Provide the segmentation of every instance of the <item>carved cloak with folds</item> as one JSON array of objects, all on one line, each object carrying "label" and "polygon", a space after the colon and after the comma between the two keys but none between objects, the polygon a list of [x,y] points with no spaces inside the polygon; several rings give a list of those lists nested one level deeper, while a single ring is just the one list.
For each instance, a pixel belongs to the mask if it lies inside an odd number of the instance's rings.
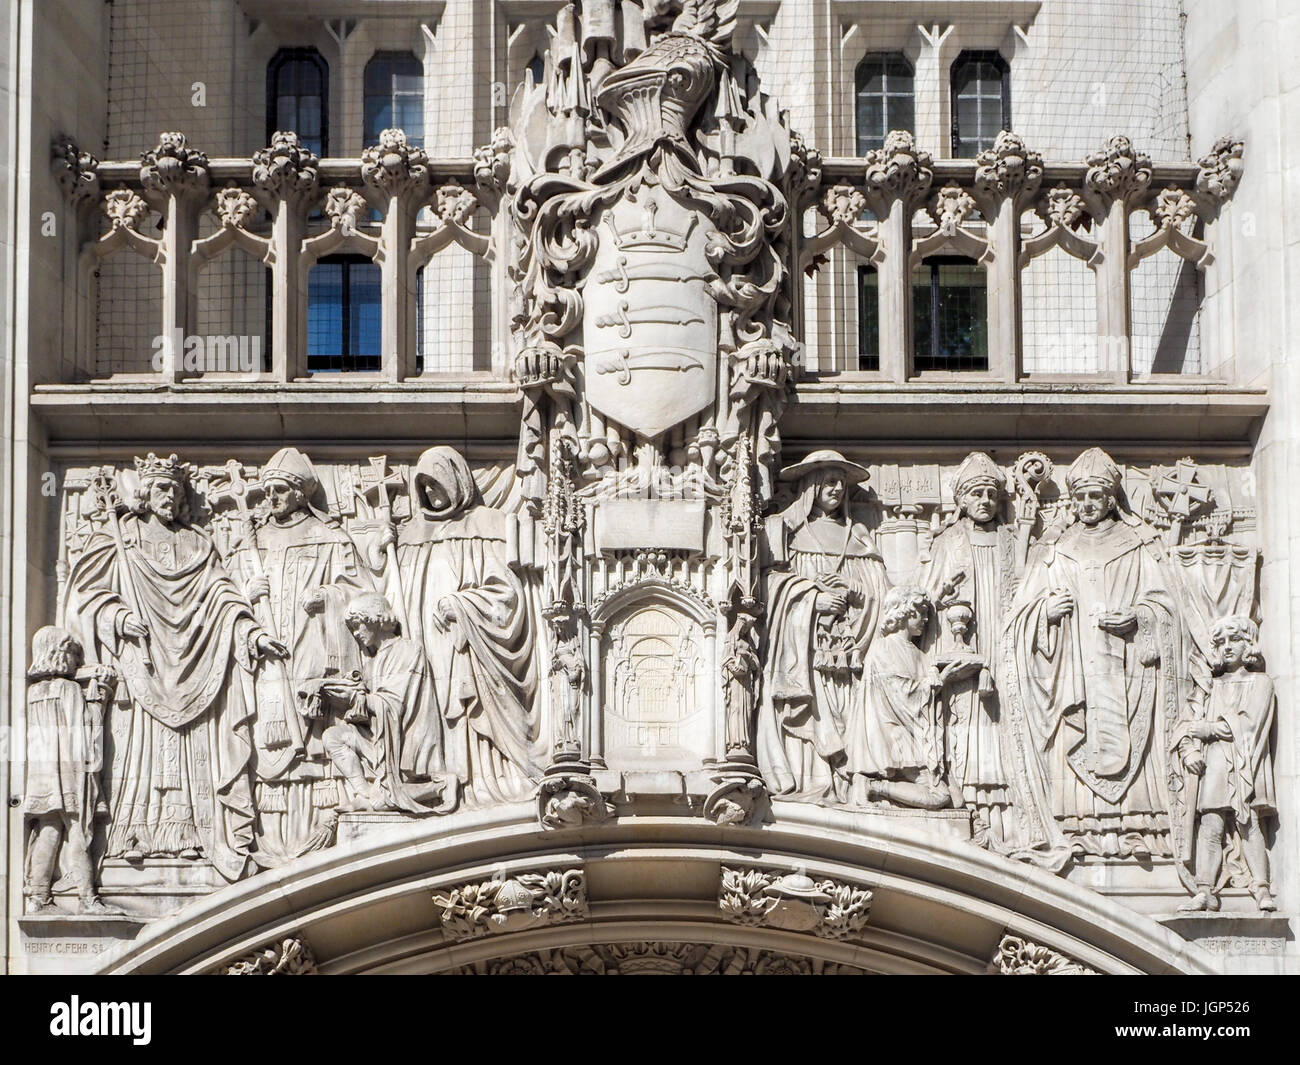
[{"label": "carved cloak with folds", "polygon": [[[816,798],[832,791],[832,767],[845,759],[845,725],[852,706],[865,698],[862,663],[878,625],[879,608],[888,587],[883,561],[866,527],[851,521],[846,508],[840,517],[808,521],[822,478],[807,477],[795,502],[768,523],[768,543],[774,564],[767,574],[768,618],[763,691],[758,728],[759,766],[774,794]],[[819,640],[825,638],[814,605],[817,594],[833,574],[857,590],[837,631],[848,643],[842,675],[836,677],[817,669]]]},{"label": "carved cloak with folds", "polygon": [[[445,767],[462,782],[464,799],[470,806],[525,798],[541,775],[533,753],[540,729],[534,699],[536,684],[535,645],[524,588],[507,561],[508,514],[484,505],[465,459],[449,447],[426,450],[411,474],[412,517],[399,530],[397,549],[400,578],[413,638],[423,645],[432,671],[445,734]],[[433,512],[423,489],[434,480],[446,491],[451,504],[440,513]],[[455,618],[449,626],[438,615],[443,603]],[[390,595],[396,595],[394,575],[388,574]]]},{"label": "carved cloak with folds", "polygon": [[[1055,543],[1043,543],[1031,561],[1006,626],[1001,681],[1013,728],[1016,780],[1026,849],[1011,848],[1020,856],[1057,868],[1067,860],[1072,846],[1093,853],[1118,853],[1124,839],[1138,836],[1156,854],[1171,848],[1162,838],[1171,826],[1166,782],[1168,738],[1182,706],[1191,640],[1176,578],[1154,531],[1129,515],[1097,533],[1080,524],[1068,527]],[[1101,612],[1131,610],[1137,614],[1137,631],[1117,637],[1097,627]],[[1069,591],[1076,609],[1058,624],[1047,623],[1047,602],[1055,591]],[[1184,850],[1175,837],[1173,851]]]},{"label": "carved cloak with folds", "polygon": [[394,807],[414,813],[428,813],[431,809],[420,802],[408,781],[439,780],[444,779],[440,724],[434,683],[421,645],[412,639],[396,638],[385,641],[372,656],[363,656],[361,671],[368,693],[362,697],[370,716],[369,733],[370,749],[366,754],[371,772]]},{"label": "carved cloak with folds", "polygon": [[[124,680],[118,687],[115,711],[126,716],[113,727],[109,790],[112,820],[106,854],[172,855],[197,847],[223,876],[233,881],[244,873],[253,839],[254,811],[251,790],[252,719],[254,715],[253,640],[258,632],[249,605],[228,575],[210,539],[189,526],[171,530],[160,523],[128,515],[121,519],[125,558],[120,555],[111,536],[101,533],[92,538],[70,574],[67,618],[91,661],[114,665]],[[129,568],[142,619],[150,633],[148,644],[155,672],[147,670],[137,642],[118,636],[118,617],[128,612],[123,565]]]},{"label": "carved cloak with folds", "polygon": [[920,770],[929,770],[937,781],[942,774],[942,750],[934,718],[933,682],[938,675],[905,630],[876,638],[868,652],[865,667],[867,683],[867,700],[851,715],[847,738],[848,765],[851,771],[884,779],[911,776]]},{"label": "carved cloak with folds", "polygon": [[1015,585],[1015,529],[1004,523],[986,532],[965,515],[935,537],[922,583],[933,604],[946,584],[962,573],[966,577],[957,585],[956,599],[970,604],[973,615],[965,644],[952,633],[942,609],[936,609],[932,626],[934,655],[940,660],[965,652],[978,653],[991,676],[993,691],[980,692],[977,675],[951,685],[946,693],[951,780],[959,800],[978,808],[1008,803],[1001,747],[998,679],[1003,618],[1009,616]]}]

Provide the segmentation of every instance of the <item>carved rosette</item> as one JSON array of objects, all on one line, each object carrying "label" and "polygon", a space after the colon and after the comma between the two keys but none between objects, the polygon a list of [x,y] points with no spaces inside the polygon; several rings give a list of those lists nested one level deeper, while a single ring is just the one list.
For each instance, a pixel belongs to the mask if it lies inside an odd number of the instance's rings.
[{"label": "carved rosette", "polygon": [[386,129],[381,132],[378,144],[367,148],[362,152],[360,169],[362,179],[368,186],[378,189],[390,197],[403,197],[423,191],[429,183],[430,174],[427,155],[422,148],[409,144],[405,132],[400,129]]},{"label": "carved rosette", "polygon": [[319,157],[302,145],[297,133],[292,131],[276,131],[272,136],[270,145],[255,152],[252,158],[252,177],[255,185],[280,198],[307,197],[316,190],[319,180]]},{"label": "carved rosette", "polygon": [[1028,148],[1022,136],[1006,130],[999,132],[992,147],[981,152],[976,156],[975,186],[978,191],[991,199],[1013,198],[1018,204],[1032,201],[1040,186],[1043,174],[1043,158],[1041,154]]},{"label": "carved rosette", "polygon": [[1004,935],[990,964],[990,972],[1002,975],[1100,975],[1096,970],[1075,961],[1055,951],[1026,939],[1008,934]]},{"label": "carved rosette", "polygon": [[177,132],[161,133],[157,146],[141,155],[140,181],[145,189],[168,195],[186,195],[206,192],[209,184],[209,160],[204,153],[190,147],[184,134]]},{"label": "carved rosette", "polygon": [[64,193],[74,207],[94,201],[99,198],[100,190],[98,171],[100,161],[89,153],[81,151],[72,139],[63,134],[54,139],[52,150],[52,168]]},{"label": "carved rosette", "polygon": [[502,880],[492,880],[463,886],[432,897],[440,913],[440,923],[446,938],[456,941],[509,932],[542,925],[565,923],[585,919],[588,913],[585,873],[579,868],[542,873],[524,874]]},{"label": "carved rosette", "polygon": [[1087,155],[1084,160],[1089,169],[1085,175],[1085,187],[1108,202],[1119,200],[1136,201],[1145,193],[1152,179],[1151,159],[1146,153],[1136,150],[1128,137],[1120,135],[1111,138],[1104,149]]},{"label": "carved rosette", "polygon": [[310,947],[301,936],[291,936],[246,955],[216,971],[221,975],[316,975],[318,971],[315,957]]},{"label": "carved rosette", "polygon": [[828,939],[845,940],[857,937],[867,925],[872,897],[872,891],[831,880],[816,882],[802,873],[773,874],[757,870],[740,870],[723,867],[718,900],[719,908],[726,919],[744,925],[769,927],[798,932],[808,932]]},{"label": "carved rosette", "polygon": [[1209,152],[1198,160],[1199,170],[1196,181],[1196,188],[1199,194],[1214,207],[1222,206],[1234,193],[1243,172],[1244,141],[1230,136],[1225,136],[1218,139]]},{"label": "carved rosette", "polygon": [[893,202],[898,201],[907,206],[918,206],[924,199],[933,182],[932,155],[917,147],[911,133],[895,130],[888,134],[881,148],[868,151],[865,157],[865,184],[867,196],[877,214],[884,216]]}]

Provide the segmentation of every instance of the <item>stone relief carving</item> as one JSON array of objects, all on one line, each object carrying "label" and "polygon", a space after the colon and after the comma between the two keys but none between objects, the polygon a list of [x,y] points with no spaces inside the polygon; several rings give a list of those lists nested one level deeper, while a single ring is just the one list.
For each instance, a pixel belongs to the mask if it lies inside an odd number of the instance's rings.
[{"label": "stone relief carving", "polygon": [[817,882],[801,872],[778,875],[757,870],[737,870],[723,867],[719,893],[719,909],[727,920],[746,925],[757,925],[801,932],[810,932],[824,938],[841,940],[855,937],[867,924],[872,896],[869,890],[829,880]]},{"label": "stone relief carving", "polygon": [[580,868],[527,874],[466,885],[432,897],[440,913],[440,924],[448,939],[459,941],[490,934],[510,932],[536,926],[570,922],[585,919],[588,913],[585,874]]},{"label": "stone relief carving", "polygon": [[[76,768],[62,749],[32,749],[27,786],[48,795],[29,807],[29,906],[47,905],[56,862],[92,908],[95,878],[80,860],[88,837],[111,862],[197,861],[235,879],[333,843],[338,817],[356,809],[412,818],[501,802],[535,802],[542,826],[561,830],[608,820],[622,791],[606,766],[703,769],[694,809],[722,826],[775,816],[765,795],[873,811],[968,813],[974,843],[1057,871],[1078,858],[1169,862],[1198,908],[1211,908],[1225,889],[1250,889],[1263,910],[1273,905],[1263,832],[1271,815],[1271,687],[1256,655],[1254,515],[1240,471],[1191,461],[1126,469],[1092,448],[1061,474],[1037,451],[1004,466],[977,452],[954,467],[863,466],[833,452],[815,452],[777,475],[784,492],[761,521],[756,480],[734,477],[720,503],[716,548],[741,574],[721,602],[706,593],[691,553],[663,549],[604,554],[572,547],[590,531],[581,488],[550,493],[550,517],[534,520],[509,466],[474,469],[452,448],[433,447],[406,464],[383,457],[320,465],[289,447],[263,461],[192,467],[173,456],[69,472],[59,582],[63,659],[83,647],[86,671],[60,677],[67,714],[104,733],[102,768]],[[57,801],[37,762],[71,774]],[[30,720],[50,701],[34,684]],[[571,553],[560,574],[552,548]]]},{"label": "stone relief carving", "polygon": [[220,975],[317,975],[317,961],[308,943],[299,936],[285,938],[285,939],[242,957],[216,971]]},{"label": "stone relief carving", "polygon": [[51,894],[60,857],[79,896],[79,913],[89,914],[115,913],[99,898],[92,856],[95,823],[108,817],[101,779],[105,703],[111,699],[118,675],[106,665],[83,667],[84,649],[71,633],[54,625],[39,629],[33,639],[31,666],[28,671],[26,735],[27,780],[22,809],[30,827],[25,879],[26,913],[60,913]]},{"label": "stone relief carving", "polygon": [[730,946],[655,942],[583,945],[555,950],[533,952],[471,964],[448,972],[455,975],[804,975],[864,975],[868,971],[850,965],[788,955],[761,949]]},{"label": "stone relief carving", "polygon": [[988,970],[999,975],[1098,975],[1097,971],[1072,960],[1057,952],[1020,937],[1004,934]]},{"label": "stone relief carving", "polygon": [[[882,812],[970,818],[975,842],[1058,871],[1073,859],[1172,862],[1198,909],[1212,909],[1226,884],[1250,888],[1262,910],[1273,905],[1260,820],[1272,816],[1271,687],[1257,660],[1254,505],[1239,470],[1189,460],[1126,470],[1093,447],[1059,477],[1047,456],[1030,450],[1009,465],[977,451],[960,463],[859,462],[827,449],[783,465],[779,420],[800,374],[789,223],[815,203],[843,239],[869,258],[885,220],[929,206],[943,241],[990,248],[965,228],[971,212],[1034,205],[1061,246],[1088,259],[1099,247],[1079,234],[1106,214],[1145,206],[1160,225],[1132,254],[1167,245],[1200,262],[1186,191],[1151,191],[1152,162],[1121,136],[1090,158],[1083,189],[1042,189],[1043,159],[1008,131],[976,159],[974,192],[935,183],[933,159],[897,130],[864,159],[863,184],[820,188],[820,162],[746,78],[730,44],[736,3],[646,4],[646,22],[564,8],[555,28],[573,55],[518,91],[506,126],[475,157],[475,190],[430,183],[430,160],[394,129],[361,156],[361,184],[320,190],[320,161],[285,131],[253,157],[253,191],[218,189],[210,205],[226,230],[241,230],[270,197],[322,200],[330,231],[304,239],[313,255],[349,242],[378,256],[382,242],[357,230],[381,194],[413,210],[431,197],[440,230],[419,240],[488,245],[466,225],[480,203],[500,213],[493,241],[511,280],[509,361],[524,398],[515,464],[488,473],[445,445],[390,466],[387,455],[319,464],[288,446],[258,467],[238,459],[199,469],[152,454],[124,467],[74,471],[63,503],[57,617],[34,656],[29,722],[60,709],[82,738],[28,750],[29,898],[45,907],[60,854],[89,909],[97,905],[88,844],[98,822],[110,862],[205,861],[231,880],[333,843],[339,813],[365,811],[415,817],[504,803],[535,803],[542,826],[560,830],[609,819],[623,770],[675,780],[684,807],[729,827],[755,823],[767,796]],[[145,195],[117,188],[102,199],[111,229],[99,244],[162,256],[163,242],[140,234],[158,201],[209,190],[209,160],[170,132],[140,162]],[[1241,178],[1241,142],[1225,138],[1202,160],[1197,195],[1222,202]],[[72,198],[93,198],[98,164],[65,142],[55,165]],[[822,884],[787,898],[759,886],[761,910],[852,909]],[[509,917],[524,900],[515,880],[461,905]],[[97,728],[104,732],[103,770],[76,753]],[[62,670],[35,676],[45,657]]]}]

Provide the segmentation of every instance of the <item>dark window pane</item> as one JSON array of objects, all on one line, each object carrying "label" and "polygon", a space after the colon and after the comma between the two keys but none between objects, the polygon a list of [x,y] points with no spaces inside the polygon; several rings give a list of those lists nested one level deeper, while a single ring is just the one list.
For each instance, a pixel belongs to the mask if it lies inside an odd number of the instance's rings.
[{"label": "dark window pane", "polygon": [[380,369],[381,319],[381,270],[376,264],[359,256],[330,256],[312,268],[309,280],[308,335],[308,373],[374,371]]},{"label": "dark window pane", "polygon": [[987,324],[987,294],[985,272],[970,259],[936,257],[926,261],[914,274],[913,287],[914,321],[914,366],[916,370],[980,371],[988,369]]},{"label": "dark window pane", "polygon": [[914,78],[912,68],[903,55],[895,53],[874,53],[865,57],[857,68],[855,79],[857,151],[859,155],[883,145],[885,136],[892,128],[912,131],[914,110]]},{"label": "dark window pane", "polygon": [[997,53],[966,52],[961,55],[953,66],[951,75],[953,120],[952,143],[953,154],[957,157],[971,157],[992,146],[999,131],[1009,128],[1009,67]]},{"label": "dark window pane", "polygon": [[879,305],[878,274],[873,266],[861,266],[858,270],[859,293],[858,306],[859,332],[858,355],[858,370],[876,371],[880,368],[879,345]]},{"label": "dark window pane", "polygon": [[327,67],[322,57],[313,49],[281,49],[269,63],[267,78],[267,113],[268,137],[277,130],[297,131],[304,146],[319,155],[325,155],[327,148]]},{"label": "dark window pane", "polygon": [[382,129],[399,128],[405,132],[410,143],[418,145],[423,139],[423,65],[412,53],[379,52],[367,63],[364,78],[364,138],[367,145],[377,143]]}]

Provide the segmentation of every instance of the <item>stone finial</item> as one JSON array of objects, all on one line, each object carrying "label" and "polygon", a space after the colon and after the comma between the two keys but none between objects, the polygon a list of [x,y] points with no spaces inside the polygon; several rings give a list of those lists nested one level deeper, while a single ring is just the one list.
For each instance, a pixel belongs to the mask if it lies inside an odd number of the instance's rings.
[{"label": "stone finial", "polygon": [[489,144],[478,148],[474,152],[474,175],[477,186],[497,196],[506,191],[511,170],[511,154],[515,143],[513,135],[509,127],[503,126],[496,129]]},{"label": "stone finial", "polygon": [[1057,952],[1020,937],[1004,935],[989,966],[991,973],[1006,975],[1098,975],[1097,971],[1072,960]]},{"label": "stone finial", "polygon": [[473,193],[456,183],[450,183],[439,188],[436,193],[435,208],[438,217],[445,222],[450,222],[463,226],[468,222],[477,206],[478,202]]},{"label": "stone finial", "polygon": [[962,223],[975,207],[975,201],[968,192],[955,185],[947,185],[937,193],[931,206],[931,211],[939,231],[946,236],[952,237]]},{"label": "stone finial", "polygon": [[510,932],[545,924],[565,923],[585,919],[588,913],[585,873],[580,869],[566,869],[490,880],[453,889],[445,895],[433,895],[433,901],[439,910],[442,930],[449,940],[465,940],[493,933]]},{"label": "stone finial", "polygon": [[1089,169],[1085,175],[1085,187],[1110,200],[1127,200],[1135,198],[1147,189],[1152,178],[1152,168],[1150,156],[1135,149],[1129,137],[1118,135],[1109,140],[1105,149],[1087,155],[1084,160]]},{"label": "stone finial", "polygon": [[299,936],[292,936],[245,955],[216,971],[221,975],[317,975],[317,962],[309,945]]},{"label": "stone finial", "polygon": [[1190,194],[1176,186],[1171,185],[1160,191],[1151,203],[1151,212],[1160,228],[1180,228],[1187,222],[1196,216],[1196,202]]},{"label": "stone finial", "polygon": [[310,194],[318,186],[320,158],[302,145],[298,133],[291,131],[276,131],[272,136],[270,145],[255,152],[252,158],[253,167],[252,175],[255,185],[281,197]]},{"label": "stone finial", "polygon": [[1244,142],[1231,136],[1218,138],[1208,154],[1198,159],[1199,171],[1196,182],[1197,190],[1218,205],[1232,196],[1239,182],[1243,169]]},{"label": "stone finial", "polygon": [[52,150],[52,168],[62,189],[74,207],[97,199],[100,191],[98,174],[99,160],[89,153],[81,151],[71,138],[61,134],[54,139]]},{"label": "stone finial", "polygon": [[186,193],[206,190],[209,182],[209,161],[205,154],[189,147],[185,135],[178,132],[163,132],[156,147],[141,155],[140,180],[146,189],[163,193]]},{"label": "stone finial", "polygon": [[242,228],[258,209],[257,201],[247,192],[233,186],[219,190],[214,199],[214,206],[222,226],[226,228]]},{"label": "stone finial", "polygon": [[330,189],[325,199],[324,210],[331,221],[332,228],[339,229],[346,237],[357,231],[361,214],[366,208],[366,201],[357,191],[341,185]]},{"label": "stone finial", "polygon": [[894,130],[887,135],[882,148],[869,151],[866,155],[865,181],[868,194],[884,201],[900,200],[908,204],[916,203],[926,194],[933,180],[932,155],[916,147],[912,133]]},{"label": "stone finial", "polygon": [[801,872],[778,875],[756,870],[739,870],[722,867],[718,904],[725,918],[739,924],[764,926],[799,932],[809,932],[825,938],[840,940],[852,938],[861,932],[868,922],[872,894],[869,890],[829,880],[816,882]]},{"label": "stone finial", "polygon": [[366,184],[381,190],[390,196],[398,196],[417,190],[429,181],[428,157],[422,148],[409,144],[405,132],[399,129],[386,129],[381,132],[378,144],[364,149],[361,158],[361,175]]},{"label": "stone finial", "polygon": [[149,214],[148,204],[134,191],[123,189],[117,189],[108,193],[104,199],[104,210],[109,219],[112,229],[124,229],[138,231]]},{"label": "stone finial", "polygon": [[858,221],[867,206],[867,199],[860,190],[850,184],[838,184],[826,189],[819,205],[819,210],[828,221],[852,226]]},{"label": "stone finial", "polygon": [[1043,158],[1041,154],[1028,148],[1023,138],[1015,133],[1006,130],[999,132],[992,147],[979,153],[976,158],[975,185],[978,190],[990,196],[1025,198],[1031,197],[1037,191],[1043,175]]}]

